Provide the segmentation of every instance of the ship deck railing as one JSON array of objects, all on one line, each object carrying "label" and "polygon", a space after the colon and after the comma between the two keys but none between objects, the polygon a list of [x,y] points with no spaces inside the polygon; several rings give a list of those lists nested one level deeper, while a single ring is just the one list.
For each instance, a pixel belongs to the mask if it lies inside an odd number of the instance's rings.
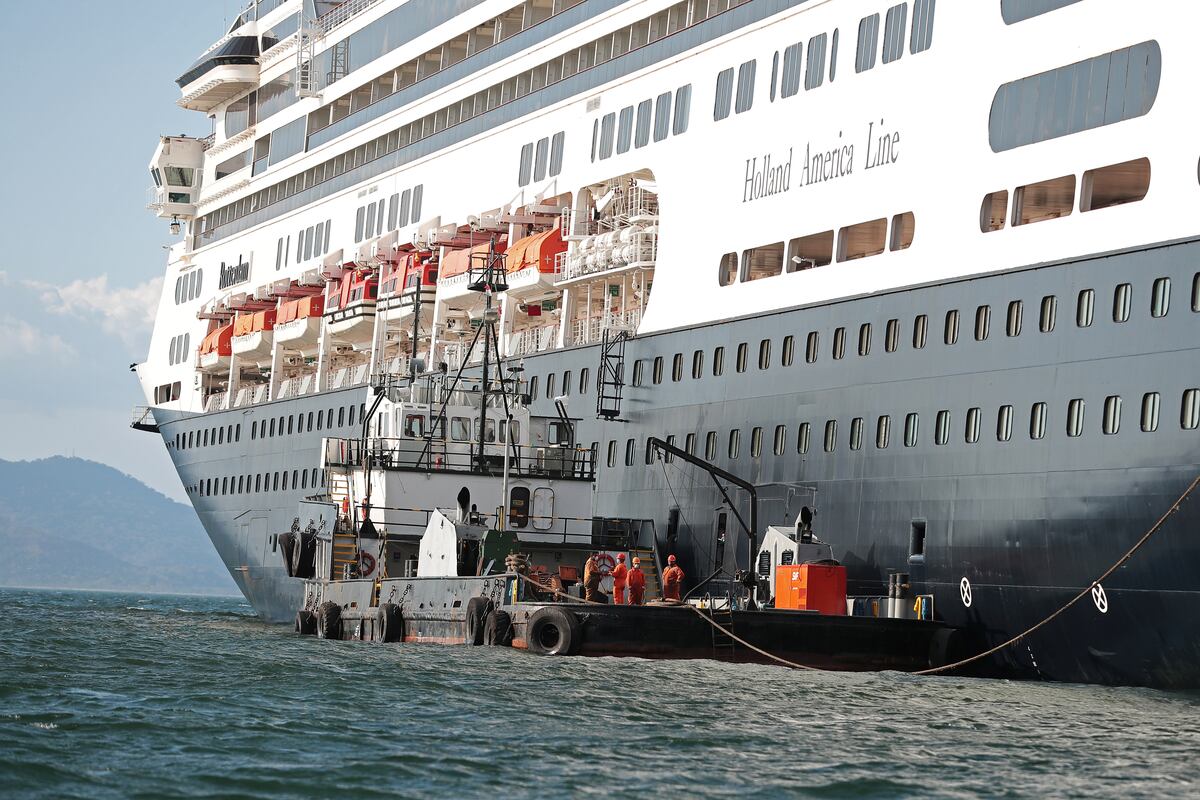
[{"label": "ship deck railing", "polygon": [[445,442],[437,438],[375,437],[364,443],[361,439],[329,438],[324,439],[322,467],[338,469],[358,469],[364,467],[369,456],[371,468],[377,469],[442,473],[466,473],[502,476],[506,454],[510,477],[534,478],[539,477],[566,480],[594,481],[596,472],[596,453],[589,448],[554,445],[547,446],[507,445],[497,442],[486,442],[481,453],[478,443],[463,441]]}]

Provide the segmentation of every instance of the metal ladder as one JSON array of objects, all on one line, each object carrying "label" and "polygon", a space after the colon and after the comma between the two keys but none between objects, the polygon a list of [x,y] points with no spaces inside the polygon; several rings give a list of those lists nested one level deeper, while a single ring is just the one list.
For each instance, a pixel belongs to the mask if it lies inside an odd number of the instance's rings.
[{"label": "metal ladder", "polygon": [[635,549],[631,551],[632,557],[638,557],[640,561],[639,569],[645,577],[645,581],[643,602],[662,599],[661,580],[653,551],[649,549]]},{"label": "metal ladder", "polygon": [[731,660],[736,646],[735,640],[728,634],[733,632],[733,614],[730,602],[722,609],[716,608],[710,598],[708,613],[709,618],[716,626],[710,625],[714,658],[718,660]]},{"label": "metal ladder", "polygon": [[320,94],[316,74],[315,45],[322,35],[322,31],[317,25],[315,21],[305,19],[302,10],[299,14],[297,49],[296,90],[298,98],[316,97]]},{"label": "metal ladder", "polygon": [[624,359],[625,343],[630,338],[626,330],[614,331],[606,328],[603,335],[598,376],[597,419],[616,420],[620,417],[622,396],[624,384]]}]

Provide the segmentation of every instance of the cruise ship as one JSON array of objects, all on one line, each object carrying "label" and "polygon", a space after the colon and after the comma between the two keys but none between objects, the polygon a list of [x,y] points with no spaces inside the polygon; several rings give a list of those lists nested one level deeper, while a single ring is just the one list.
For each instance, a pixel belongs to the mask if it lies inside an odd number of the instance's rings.
[{"label": "cruise ship", "polygon": [[[160,434],[196,512],[238,585],[264,620],[291,621],[303,591],[289,576],[278,546],[305,498],[329,496],[322,441],[388,432],[369,410],[380,382],[478,370],[484,297],[472,280],[473,259],[505,255],[493,357],[518,381],[532,413],[552,418],[561,404],[596,463],[596,514],[653,520],[662,548],[677,555],[690,580],[752,566],[737,523],[744,502],[679,460],[660,460],[647,441],[656,436],[756,485],[763,524],[790,524],[805,505],[848,572],[850,594],[878,594],[898,570],[934,597],[935,617],[970,631],[981,648],[1000,643],[1040,621],[1090,587],[1090,596],[982,665],[987,675],[1196,689],[1200,684],[1200,506],[1187,498],[1125,566],[1095,582],[1174,505],[1200,471],[1200,154],[1189,75],[1200,74],[1200,5],[1104,0],[258,0],[178,77],[180,106],[208,116],[204,136],[161,136],[151,162],[151,208],[174,235],[149,353],[136,370],[146,400],[134,426]],[[432,413],[395,424],[392,436],[441,439]],[[413,505],[440,503],[413,484]]]}]

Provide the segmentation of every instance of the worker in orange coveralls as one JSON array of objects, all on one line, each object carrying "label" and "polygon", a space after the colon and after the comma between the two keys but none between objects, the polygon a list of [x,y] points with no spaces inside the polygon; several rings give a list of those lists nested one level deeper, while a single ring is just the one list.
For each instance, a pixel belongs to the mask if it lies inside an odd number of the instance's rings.
[{"label": "worker in orange coveralls", "polygon": [[628,604],[633,605],[640,605],[644,602],[645,580],[645,576],[640,567],[640,558],[634,557],[632,561],[632,567],[629,571],[627,576],[628,594]]},{"label": "worker in orange coveralls", "polygon": [[622,553],[617,554],[618,564],[610,571],[614,581],[613,588],[613,600],[614,604],[626,604],[626,593],[627,577],[629,572],[628,568],[625,564],[626,555]]},{"label": "worker in orange coveralls", "polygon": [[590,555],[585,564],[584,571],[584,579],[585,599],[591,602],[601,603],[605,602],[605,597],[600,591],[600,584],[603,577],[600,571],[595,552]]},{"label": "worker in orange coveralls", "polygon": [[681,601],[681,585],[685,575],[683,571],[676,563],[676,558],[673,554],[668,556],[668,567],[664,572],[662,577],[663,585],[663,598],[667,600]]}]

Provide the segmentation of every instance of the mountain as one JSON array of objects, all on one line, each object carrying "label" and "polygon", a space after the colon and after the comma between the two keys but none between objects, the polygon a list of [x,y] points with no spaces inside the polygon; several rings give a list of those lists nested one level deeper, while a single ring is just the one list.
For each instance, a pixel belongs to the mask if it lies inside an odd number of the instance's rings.
[{"label": "mountain", "polygon": [[0,585],[234,595],[239,593],[191,508],[164,496],[135,479],[106,465],[77,458],[54,457],[35,461],[0,461]]}]

